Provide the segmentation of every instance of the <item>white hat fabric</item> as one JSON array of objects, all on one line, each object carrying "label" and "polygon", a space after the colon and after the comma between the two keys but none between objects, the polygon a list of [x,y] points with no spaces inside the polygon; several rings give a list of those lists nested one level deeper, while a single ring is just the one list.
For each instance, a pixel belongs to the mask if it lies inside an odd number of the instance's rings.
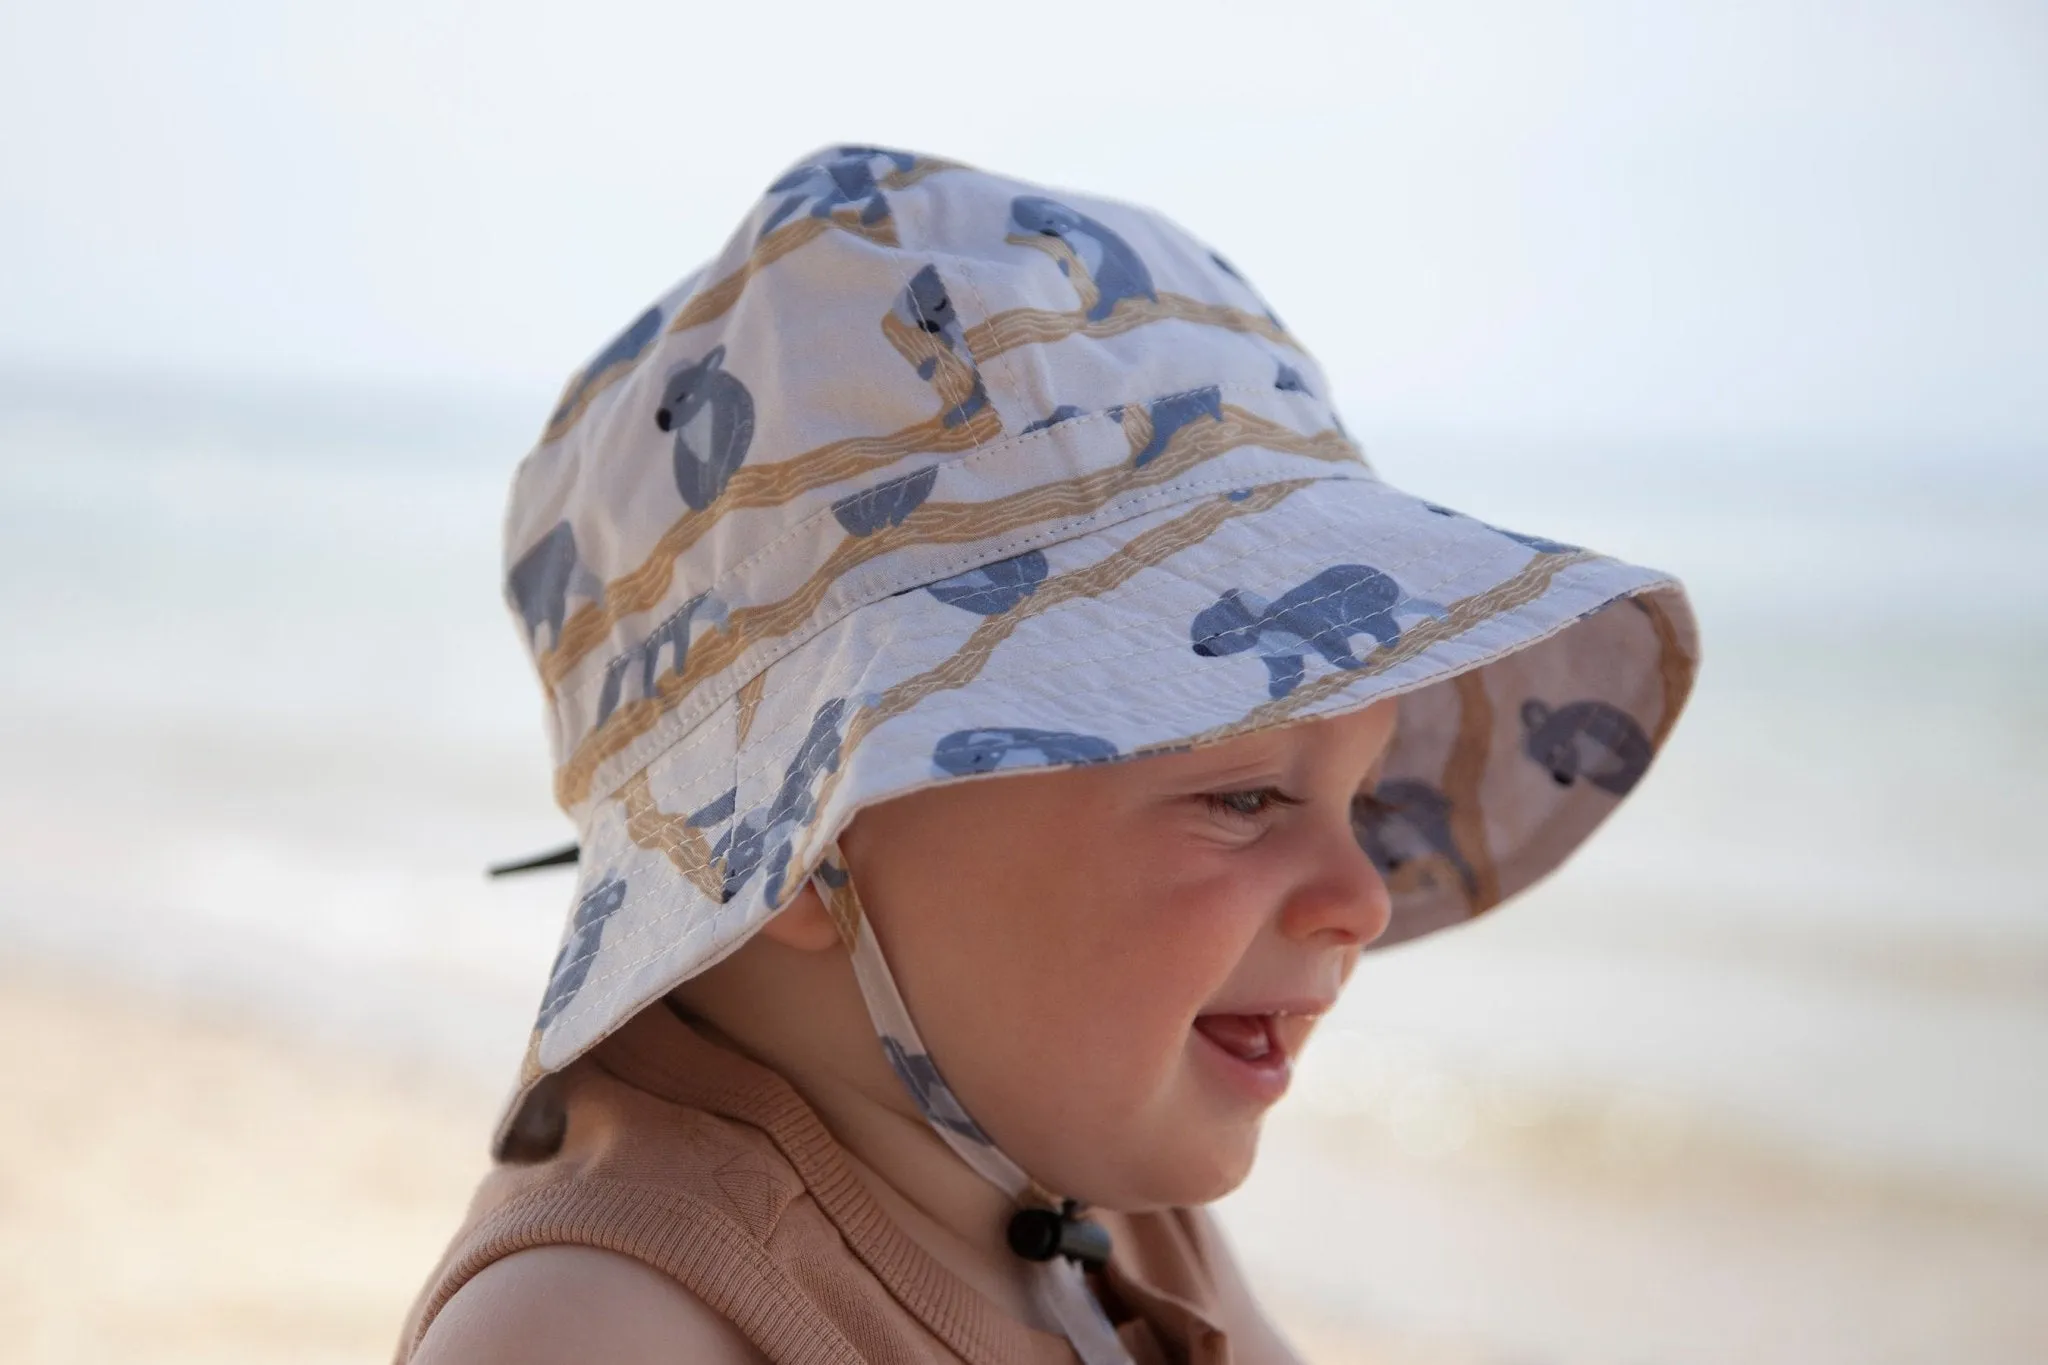
[{"label": "white hat fabric", "polygon": [[545,1080],[676,985],[736,949],[813,875],[856,810],[926,786],[1067,764],[1125,761],[1403,697],[1375,816],[1359,834],[1393,889],[1394,919],[1379,947],[1473,917],[1529,886],[1565,859],[1641,779],[1688,700],[1699,662],[1695,616],[1676,579],[1569,544],[1498,528],[1387,485],[1343,430],[1314,358],[1226,260],[1157,213],[897,150],[837,146],[811,154],[775,181],[716,258],[660,298],[575,376],[514,482],[506,521],[507,597],[545,689],[557,798],[580,830],[580,885],[495,1149],[509,1160],[550,1146]]}]

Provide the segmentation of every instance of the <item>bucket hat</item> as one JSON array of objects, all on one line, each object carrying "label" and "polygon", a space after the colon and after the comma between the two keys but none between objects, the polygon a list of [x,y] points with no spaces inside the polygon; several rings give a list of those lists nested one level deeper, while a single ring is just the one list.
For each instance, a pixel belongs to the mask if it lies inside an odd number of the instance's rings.
[{"label": "bucket hat", "polygon": [[1226,258],[1157,212],[905,151],[843,145],[814,151],[773,181],[717,255],[650,305],[573,378],[514,478],[505,526],[507,598],[544,690],[557,800],[578,827],[578,886],[495,1148],[501,1160],[544,1154],[560,1136],[547,1079],[678,984],[730,954],[814,877],[852,942],[860,925],[836,839],[859,808],[937,784],[1149,757],[1401,697],[1376,808],[1359,837],[1390,886],[1393,919],[1374,949],[1482,915],[1556,868],[1640,782],[1686,703],[1699,662],[1695,616],[1676,578],[1571,544],[1496,526],[1387,484],[1337,418],[1326,376],[1300,340]]}]

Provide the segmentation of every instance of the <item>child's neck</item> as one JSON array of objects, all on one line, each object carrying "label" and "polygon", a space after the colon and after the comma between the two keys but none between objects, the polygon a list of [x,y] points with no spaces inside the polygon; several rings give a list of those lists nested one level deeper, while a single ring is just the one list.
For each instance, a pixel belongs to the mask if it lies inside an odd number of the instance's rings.
[{"label": "child's neck", "polygon": [[[914,1242],[1011,1316],[1041,1330],[1058,1333],[1061,1328],[1041,1309],[1029,1290],[1029,1266],[1007,1248],[1006,1227],[1014,1208],[1010,1199],[967,1166],[911,1107],[861,1012],[859,1033],[850,1035],[870,1049],[876,1067],[848,1070],[843,1046],[813,1046],[820,1033],[845,1040],[851,1031],[751,1027],[753,1018],[731,1019],[721,1028],[679,990],[674,1000],[685,1020],[708,1037],[777,1072],[804,1098],[839,1144],[852,1167],[881,1207]],[[875,1093],[878,1068],[883,1093]]]}]

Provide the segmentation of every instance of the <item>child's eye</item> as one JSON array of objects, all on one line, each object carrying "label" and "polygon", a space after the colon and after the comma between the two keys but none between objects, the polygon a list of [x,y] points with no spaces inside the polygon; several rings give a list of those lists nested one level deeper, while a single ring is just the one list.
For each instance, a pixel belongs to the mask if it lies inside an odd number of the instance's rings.
[{"label": "child's eye", "polygon": [[1207,794],[1205,798],[1211,809],[1241,820],[1251,820],[1277,806],[1293,806],[1301,804],[1300,800],[1287,795],[1276,788],[1268,788],[1222,793]]},{"label": "child's eye", "polygon": [[[1212,810],[1243,820],[1250,820],[1277,807],[1299,806],[1302,801],[1272,787],[1233,792],[1207,794],[1204,798]],[[1373,793],[1365,792],[1355,797],[1352,804],[1355,814],[1360,818],[1370,819],[1388,814],[1394,808]]]}]

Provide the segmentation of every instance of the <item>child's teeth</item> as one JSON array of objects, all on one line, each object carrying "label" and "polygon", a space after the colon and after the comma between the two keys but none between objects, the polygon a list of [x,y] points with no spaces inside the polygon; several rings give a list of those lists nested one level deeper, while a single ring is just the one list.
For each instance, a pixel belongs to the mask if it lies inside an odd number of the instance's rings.
[{"label": "child's teeth", "polygon": [[1247,1061],[1262,1060],[1272,1049],[1272,1040],[1267,1020],[1261,1016],[1239,1015],[1207,1015],[1197,1019],[1197,1026],[1209,1038],[1231,1054]]}]

